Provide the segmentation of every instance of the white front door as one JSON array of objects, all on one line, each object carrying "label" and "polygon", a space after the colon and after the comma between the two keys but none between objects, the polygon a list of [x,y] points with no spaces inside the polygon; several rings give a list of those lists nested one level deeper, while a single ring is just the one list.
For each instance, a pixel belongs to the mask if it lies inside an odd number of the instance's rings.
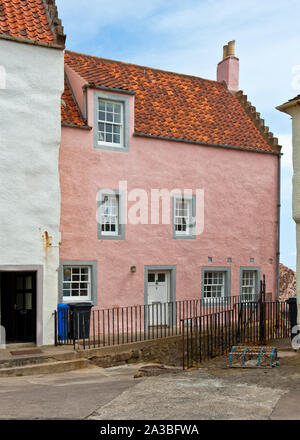
[{"label": "white front door", "polygon": [[148,271],[148,307],[149,325],[153,326],[158,325],[168,325],[168,312],[169,292],[169,271]]}]

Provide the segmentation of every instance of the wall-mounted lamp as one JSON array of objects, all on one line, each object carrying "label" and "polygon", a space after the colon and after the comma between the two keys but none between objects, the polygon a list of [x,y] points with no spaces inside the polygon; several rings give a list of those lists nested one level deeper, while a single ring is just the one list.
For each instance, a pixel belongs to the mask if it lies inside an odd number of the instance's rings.
[{"label": "wall-mounted lamp", "polygon": [[130,269],[132,273],[135,273],[136,271],[136,266],[131,266]]}]

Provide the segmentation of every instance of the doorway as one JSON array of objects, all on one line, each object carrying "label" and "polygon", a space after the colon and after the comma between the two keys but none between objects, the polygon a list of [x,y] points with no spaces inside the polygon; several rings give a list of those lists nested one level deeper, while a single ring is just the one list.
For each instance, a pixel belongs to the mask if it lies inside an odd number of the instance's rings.
[{"label": "doorway", "polygon": [[7,342],[35,342],[36,338],[36,272],[0,272],[1,306],[1,325],[5,327],[6,333],[6,338]]}]

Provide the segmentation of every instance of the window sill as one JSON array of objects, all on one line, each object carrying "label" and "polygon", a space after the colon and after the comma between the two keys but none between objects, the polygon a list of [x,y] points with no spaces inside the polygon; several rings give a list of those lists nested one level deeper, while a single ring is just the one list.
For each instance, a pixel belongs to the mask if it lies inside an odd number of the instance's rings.
[{"label": "window sill", "polygon": [[186,235],[182,234],[175,234],[177,233],[173,234],[173,239],[180,240],[195,240],[196,238],[196,236],[195,235],[187,234]]},{"label": "window sill", "polygon": [[91,298],[81,298],[67,297],[63,297],[63,302],[64,304],[73,303],[83,303],[87,302],[92,303],[92,302]]},{"label": "window sill", "polygon": [[98,238],[98,240],[124,240],[124,236],[120,235],[104,235],[100,234]]},{"label": "window sill", "polygon": [[124,145],[120,144],[113,143],[107,142],[98,142],[99,147],[100,146],[107,147],[112,147],[120,149],[123,149],[124,147]]},{"label": "window sill", "polygon": [[112,143],[101,142],[97,142],[95,145],[96,150],[97,149],[101,149],[109,151],[123,152],[127,152],[129,151],[129,147],[125,145],[120,145]]}]

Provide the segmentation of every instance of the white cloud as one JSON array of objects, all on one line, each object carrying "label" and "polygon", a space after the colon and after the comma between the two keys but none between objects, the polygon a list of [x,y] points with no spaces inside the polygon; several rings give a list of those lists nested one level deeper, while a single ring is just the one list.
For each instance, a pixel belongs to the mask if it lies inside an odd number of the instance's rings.
[{"label": "white cloud", "polygon": [[111,26],[111,30],[115,28],[130,26],[130,21],[132,20],[137,22],[144,19],[153,13],[156,8],[161,5],[162,0],[147,0],[147,2],[138,0],[116,0],[112,1],[100,0],[57,0],[57,4],[59,12],[59,16],[63,19],[63,25],[65,22],[68,24],[67,29],[69,33],[72,33],[72,37],[82,41],[90,39],[97,35],[104,27]]}]

